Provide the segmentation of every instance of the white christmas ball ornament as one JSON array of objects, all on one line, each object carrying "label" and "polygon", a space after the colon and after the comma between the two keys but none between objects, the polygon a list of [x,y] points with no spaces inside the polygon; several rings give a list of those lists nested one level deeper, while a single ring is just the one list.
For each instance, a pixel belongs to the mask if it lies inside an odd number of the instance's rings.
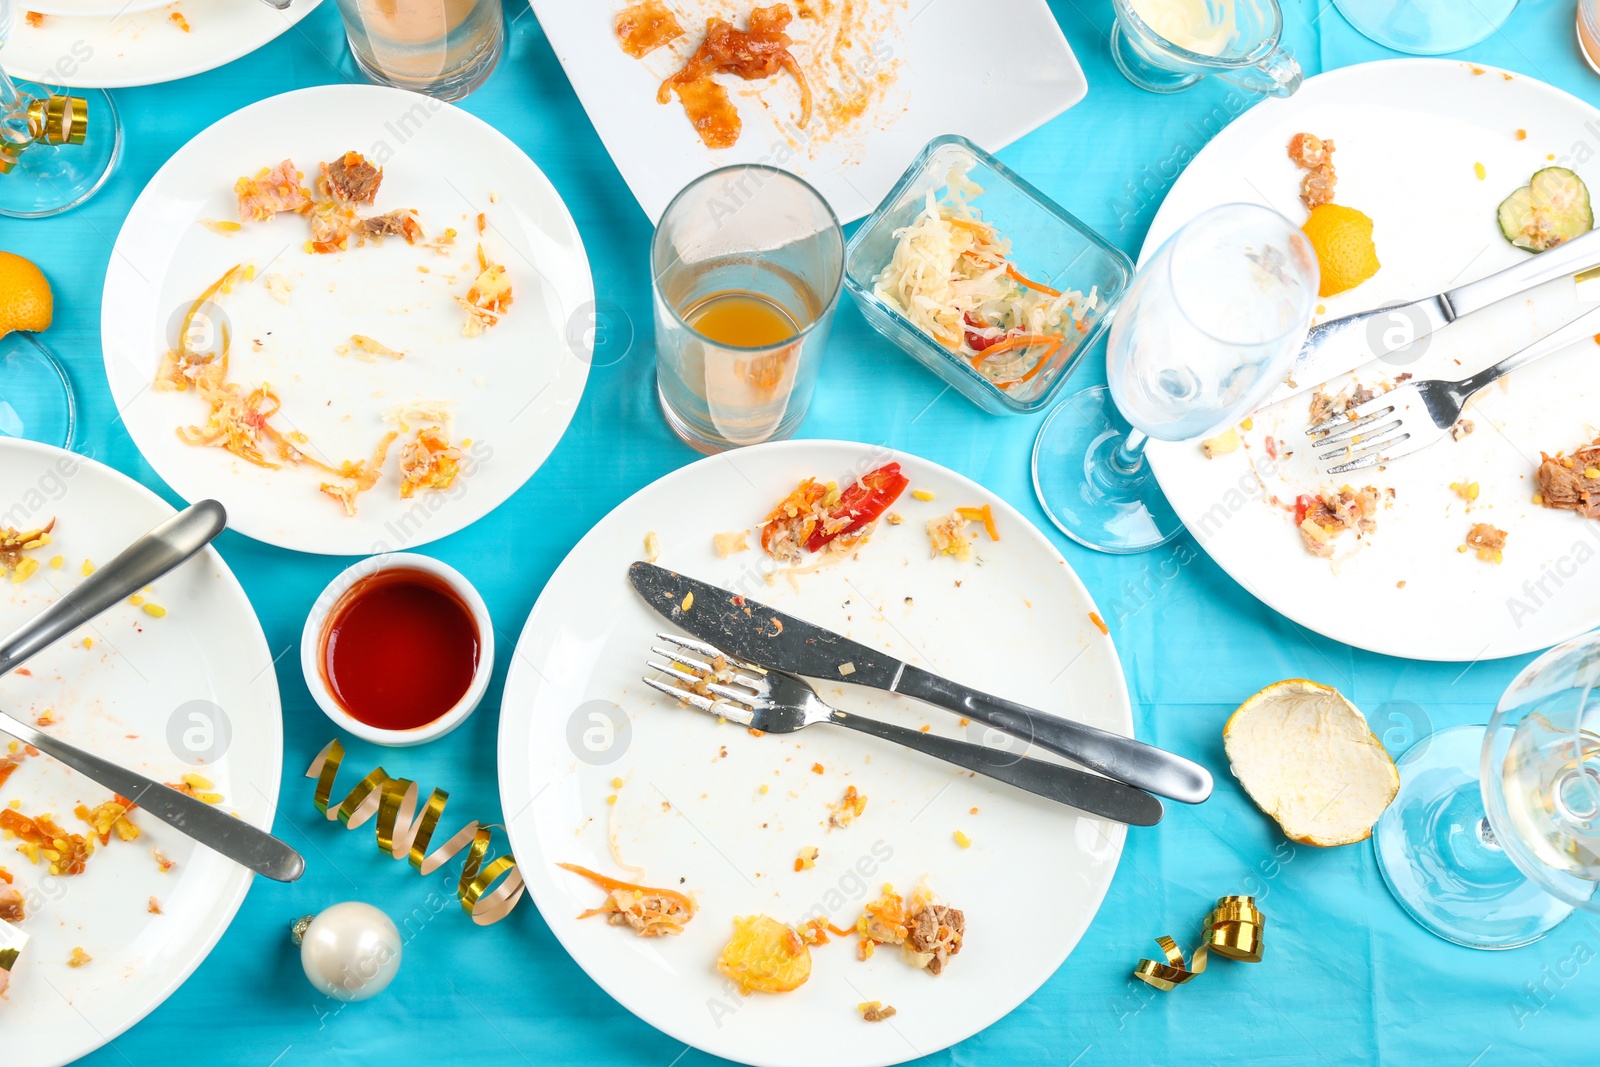
[{"label": "white christmas ball ornament", "polygon": [[309,981],[324,994],[343,1001],[362,1001],[381,993],[397,974],[401,962],[402,945],[398,930],[386,914],[377,908],[361,902],[345,902],[326,908],[302,927],[298,923],[303,968]]}]

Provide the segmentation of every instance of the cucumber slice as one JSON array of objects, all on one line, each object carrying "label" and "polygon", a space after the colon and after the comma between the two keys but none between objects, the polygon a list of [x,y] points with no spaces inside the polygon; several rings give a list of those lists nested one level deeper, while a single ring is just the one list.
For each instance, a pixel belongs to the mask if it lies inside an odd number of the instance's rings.
[{"label": "cucumber slice", "polygon": [[1503,236],[1515,246],[1537,252],[1544,251],[1593,229],[1594,219],[1589,193],[1585,184],[1573,171],[1560,167],[1548,167],[1535,172],[1528,185],[1516,190],[1498,206],[1498,220]]}]

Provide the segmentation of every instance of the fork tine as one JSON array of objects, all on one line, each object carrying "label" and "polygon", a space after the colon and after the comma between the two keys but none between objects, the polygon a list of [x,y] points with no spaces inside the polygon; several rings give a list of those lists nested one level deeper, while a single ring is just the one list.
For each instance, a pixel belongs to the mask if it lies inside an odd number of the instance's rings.
[{"label": "fork tine", "polygon": [[1308,430],[1307,434],[1317,444],[1334,443],[1362,433],[1370,426],[1384,419],[1393,417],[1396,410],[1394,404],[1383,406],[1383,409],[1360,417],[1340,421],[1328,420]]},{"label": "fork tine", "polygon": [[1364,457],[1358,462],[1349,463],[1328,468],[1328,474],[1339,474],[1352,470],[1377,464],[1385,464],[1411,453],[1432,443],[1438,437],[1419,436],[1407,433],[1384,442],[1381,448]]},{"label": "fork tine", "polygon": [[712,665],[671,649],[659,646],[652,646],[651,651],[659,655],[666,656],[707,678],[720,678],[725,681],[732,680],[757,693],[764,693],[768,687],[764,677],[755,677],[741,673],[731,667],[718,672]]},{"label": "fork tine", "polygon": [[[654,678],[645,677],[641,680],[654,689],[702,711],[748,726],[754,719],[754,713],[752,709],[741,704],[725,700],[713,700],[701,694],[675,686]],[[671,674],[677,673],[661,665],[650,662],[649,667]]]},{"label": "fork tine", "polygon": [[1325,440],[1334,439],[1359,431],[1365,425],[1397,410],[1395,398],[1392,391],[1348,409],[1344,412],[1310,426],[1306,432],[1308,436]]},{"label": "fork tine", "polygon": [[712,658],[720,657],[747,670],[765,675],[766,670],[758,665],[729,654],[707,642],[682,635],[665,632],[659,632],[655,635],[660,639]]},{"label": "fork tine", "polygon": [[1370,432],[1347,438],[1341,438],[1313,442],[1316,448],[1321,449],[1330,444],[1334,446],[1318,454],[1319,461],[1327,461],[1342,455],[1347,456],[1375,448],[1381,448],[1387,443],[1396,439],[1396,435],[1408,436],[1403,420],[1392,419]]},{"label": "fork tine", "polygon": [[659,655],[665,656],[680,664],[700,674],[713,677],[716,673],[710,664],[697,659],[684,653],[660,646],[652,646],[651,651]]}]

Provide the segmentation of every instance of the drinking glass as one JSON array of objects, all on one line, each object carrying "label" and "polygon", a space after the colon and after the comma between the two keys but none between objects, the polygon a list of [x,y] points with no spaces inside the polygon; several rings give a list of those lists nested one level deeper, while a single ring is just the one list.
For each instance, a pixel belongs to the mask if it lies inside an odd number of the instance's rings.
[{"label": "drinking glass", "polygon": [[1152,92],[1171,93],[1187,89],[1211,73],[1251,91],[1277,96],[1291,96],[1303,82],[1303,73],[1297,61],[1279,45],[1283,24],[1282,11],[1277,0],[1114,0],[1116,15],[1111,34],[1111,51],[1118,68],[1132,84]]},{"label": "drinking glass", "polygon": [[75,426],[76,405],[74,393],[64,369],[41,342],[26,332],[12,332],[0,337],[0,436],[15,437],[70,448]]},{"label": "drinking glass", "polygon": [[1350,24],[1363,35],[1391,49],[1415,55],[1433,55],[1457,51],[1486,39],[1502,25],[1515,9],[1518,0],[1334,0],[1334,5]]},{"label": "drinking glass", "polygon": [[1200,438],[1238,421],[1283,379],[1308,330],[1319,284],[1319,266],[1308,238],[1285,217],[1261,204],[1233,203],[1206,210],[1171,236],[1138,272],[1113,318],[1107,348],[1108,387],[1095,387],[1070,397],[1044,421],[1033,450],[1035,489],[1046,513],[1065,534],[1087,547],[1114,553],[1140,552],[1168,542],[1183,529],[1150,471],[1143,453],[1150,437],[1174,441]]},{"label": "drinking glass", "polygon": [[[793,436],[808,409],[843,280],[844,244],[841,226],[826,200],[803,180],[776,167],[743,163],[713,171],[692,182],[669,203],[656,228],[651,249],[659,401],[670,426],[690,446],[707,453]],[[746,345],[706,336],[690,322],[711,297],[751,298],[771,306],[791,325],[783,339]]]},{"label": "drinking glass", "polygon": [[[102,90],[81,90],[69,95],[65,90],[14,81],[0,69],[0,215],[21,218],[40,218],[59,214],[85,201],[103,186],[119,157],[122,137],[119,118],[109,95]],[[13,24],[14,6],[10,0],[0,0],[0,48],[4,48]]]},{"label": "drinking glass", "polygon": [[1525,668],[1506,690],[1487,726],[1464,726],[1441,730],[1417,742],[1398,761],[1401,789],[1374,829],[1373,842],[1378,865],[1391,891],[1413,918],[1433,933],[1458,944],[1481,949],[1514,948],[1537,940],[1577,909],[1600,911],[1595,891],[1600,879],[1600,680],[1600,630],[1551,649]]},{"label": "drinking glass", "polygon": [[463,98],[484,82],[496,67],[503,45],[502,0],[337,0],[351,51],[362,72],[370,81],[423,93],[447,102]]}]

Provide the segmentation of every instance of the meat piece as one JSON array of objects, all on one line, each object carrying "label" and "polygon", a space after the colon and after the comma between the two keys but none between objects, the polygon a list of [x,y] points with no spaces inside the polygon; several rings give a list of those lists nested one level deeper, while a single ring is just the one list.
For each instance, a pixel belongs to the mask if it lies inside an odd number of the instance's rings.
[{"label": "meat piece", "polygon": [[964,935],[964,913],[958,909],[938,904],[930,904],[911,916],[907,938],[907,946],[919,953],[931,953],[932,957],[925,967],[932,975],[941,974],[948,958],[959,953]]},{"label": "meat piece", "polygon": [[1589,518],[1600,519],[1600,439],[1592,444],[1579,449],[1569,456],[1543,454],[1537,474],[1542,503],[1547,508],[1572,510]]},{"label": "meat piece", "polygon": [[1312,426],[1320,424],[1338,412],[1335,408],[1333,398],[1320,389],[1315,389],[1312,394],[1309,411],[1309,421]]},{"label": "meat piece", "polygon": [[[1297,524],[1305,549],[1319,558],[1331,558],[1334,553],[1333,541],[1348,530],[1354,530],[1358,536],[1364,536],[1376,530],[1376,513],[1386,496],[1374,487],[1368,485],[1358,491],[1348,487],[1342,488],[1337,495],[1325,490],[1315,497],[1301,496],[1296,503]],[[1393,489],[1387,491],[1387,496],[1393,497]]]},{"label": "meat piece", "polygon": [[1500,563],[1503,559],[1503,552],[1508,536],[1506,531],[1499,529],[1488,523],[1477,523],[1470,528],[1465,543],[1466,547],[1476,550],[1479,559],[1486,562]]},{"label": "meat piece", "polygon": [[1476,429],[1473,420],[1462,418],[1455,423],[1450,432],[1453,440],[1459,441],[1472,433]]},{"label": "meat piece", "polygon": [[897,1014],[897,1009],[890,1005],[882,1005],[873,1001],[862,1009],[862,1017],[864,1021],[871,1022],[883,1021]]},{"label": "meat piece", "polygon": [[1600,518],[1600,439],[1592,445],[1587,445],[1568,456],[1544,454],[1538,471],[1539,485],[1539,497],[1545,506],[1575,512],[1587,518]]},{"label": "meat piece", "polygon": [[396,210],[385,214],[362,219],[351,228],[351,232],[357,237],[358,243],[363,243],[369,238],[380,242],[384,236],[396,235],[403,237],[408,244],[414,244],[422,235],[422,228],[413,210]]},{"label": "meat piece", "polygon": [[670,8],[659,0],[643,0],[643,2],[627,7],[616,15],[614,29],[622,49],[630,56],[640,58],[682,36],[684,31]]},{"label": "meat piece", "polygon": [[266,222],[281,212],[303,213],[311,207],[311,196],[301,183],[303,175],[288,158],[273,168],[264,170],[253,178],[241,176],[234,185],[240,221]]},{"label": "meat piece", "polygon": [[0,886],[0,921],[11,923],[21,923],[25,918],[24,896],[20,891],[10,886]]},{"label": "meat piece", "polygon": [[1298,166],[1307,171],[1302,180],[1300,197],[1308,210],[1333,201],[1337,179],[1333,162],[1335,147],[1332,139],[1321,139],[1309,133],[1298,133],[1289,142],[1288,155]]},{"label": "meat piece", "polygon": [[382,180],[382,169],[369,163],[360,152],[349,151],[331,163],[321,163],[321,190],[343,205],[372,204]]}]

